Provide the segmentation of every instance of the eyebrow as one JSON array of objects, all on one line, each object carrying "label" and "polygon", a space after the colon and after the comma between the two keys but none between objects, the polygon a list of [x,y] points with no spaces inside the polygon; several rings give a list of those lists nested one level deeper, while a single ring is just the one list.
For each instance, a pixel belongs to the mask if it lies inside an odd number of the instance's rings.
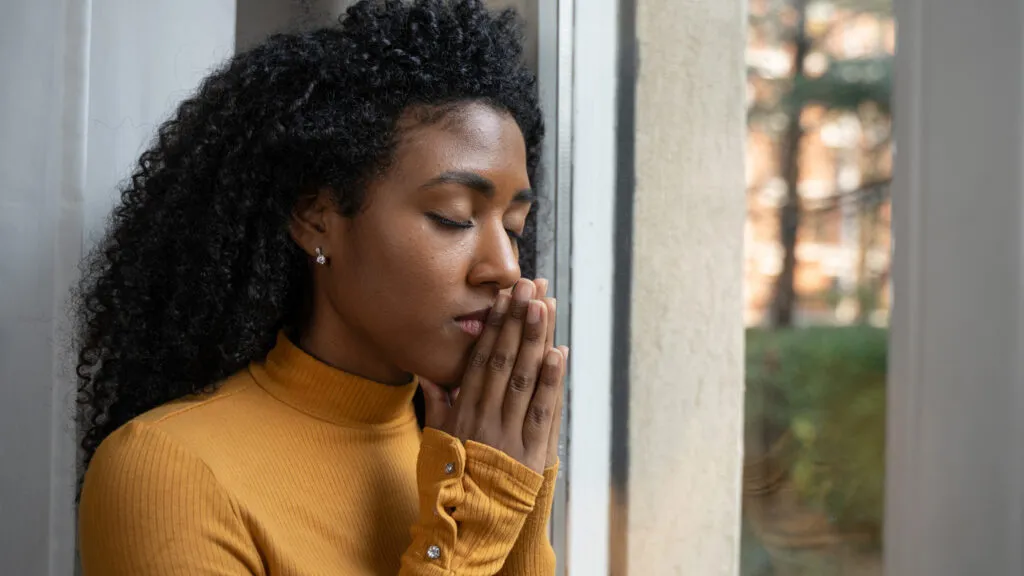
[{"label": "eyebrow", "polygon": [[[495,190],[495,185],[491,180],[473,172],[457,171],[446,171],[425,183],[421,188],[427,188],[438,185],[453,184],[464,186],[480,193],[489,198],[493,197]],[[533,203],[536,199],[536,194],[532,189],[527,188],[518,191],[513,199],[514,203]]]}]

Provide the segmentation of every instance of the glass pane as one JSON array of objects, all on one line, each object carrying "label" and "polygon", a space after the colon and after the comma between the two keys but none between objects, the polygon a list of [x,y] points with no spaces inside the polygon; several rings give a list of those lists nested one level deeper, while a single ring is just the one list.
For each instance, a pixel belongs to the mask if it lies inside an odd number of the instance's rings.
[{"label": "glass pane", "polygon": [[892,153],[890,98],[895,29],[890,0],[750,0],[748,46],[748,148],[745,295],[747,330],[746,454],[743,478],[743,531],[741,573],[745,576],[880,575],[883,518],[885,413],[890,250],[890,188]]}]

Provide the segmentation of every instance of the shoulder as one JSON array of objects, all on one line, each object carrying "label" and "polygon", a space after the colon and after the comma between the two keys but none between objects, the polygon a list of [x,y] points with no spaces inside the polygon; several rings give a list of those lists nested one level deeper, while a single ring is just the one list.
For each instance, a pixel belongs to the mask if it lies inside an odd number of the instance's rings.
[{"label": "shoulder", "polygon": [[251,401],[254,395],[259,396],[261,390],[256,384],[250,372],[245,369],[226,379],[209,392],[190,396],[164,404],[134,418],[131,422],[147,424],[171,433],[182,421],[186,428],[193,428],[197,425],[201,425],[204,420],[213,420],[235,413],[244,412],[247,401]]},{"label": "shoulder", "polygon": [[82,489],[78,515],[80,548],[86,574],[196,573],[199,561],[216,561],[218,566],[231,566],[230,573],[257,573],[258,555],[248,534],[236,499],[222,484],[206,461],[163,424],[179,410],[185,410],[190,401],[176,407],[163,407],[133,420],[113,433],[100,445],[89,466]]},{"label": "shoulder", "polygon": [[246,369],[227,379],[210,392],[191,396],[167,403],[136,417],[124,427],[111,435],[110,440],[122,435],[127,437],[132,435],[132,428],[137,435],[139,429],[153,429],[211,465],[233,453],[233,447],[250,442],[254,430],[282,418],[283,406],[275,400],[256,383],[250,372]]},{"label": "shoulder", "polygon": [[246,370],[222,383],[215,391],[170,402],[136,417],[104,439],[94,455],[87,471],[83,488],[83,500],[91,488],[111,487],[126,488],[121,485],[130,478],[134,484],[128,488],[137,488],[144,483],[150,488],[161,482],[176,482],[182,479],[196,480],[206,476],[213,477],[207,452],[203,447],[221,429],[235,421],[248,418],[254,402],[258,403],[260,392]]},{"label": "shoulder", "polygon": [[158,428],[145,422],[133,421],[118,430],[104,441],[95,454],[86,473],[79,506],[80,533],[84,546],[92,551],[112,544],[104,534],[121,534],[144,535],[147,540],[176,526],[192,529],[211,517],[206,511],[217,510],[220,516],[238,518],[237,506],[206,464]]},{"label": "shoulder", "polygon": [[161,494],[172,488],[176,489],[189,485],[208,484],[215,489],[212,473],[203,461],[153,424],[138,420],[134,420],[116,431],[103,441],[91,460],[86,474],[82,492],[82,507],[87,510],[89,502],[113,497],[120,503],[130,502],[136,497],[144,498]]}]

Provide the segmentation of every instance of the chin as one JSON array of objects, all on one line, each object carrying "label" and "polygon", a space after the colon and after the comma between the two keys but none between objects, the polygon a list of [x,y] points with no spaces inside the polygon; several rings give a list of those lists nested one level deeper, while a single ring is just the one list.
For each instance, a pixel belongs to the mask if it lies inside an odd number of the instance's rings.
[{"label": "chin", "polygon": [[453,358],[450,362],[445,359],[435,357],[431,359],[430,366],[416,373],[421,377],[431,381],[446,389],[451,390],[460,387],[468,358],[463,357]]},{"label": "chin", "polygon": [[452,390],[459,387],[462,382],[463,370],[451,371],[447,371],[427,372],[423,372],[418,375],[431,381],[448,390]]},{"label": "chin", "polygon": [[[405,357],[408,366],[416,368],[408,371],[450,390],[460,386],[472,352],[476,344],[476,338],[469,339],[463,332],[454,333],[450,330],[443,330],[415,338],[415,347],[406,348],[411,354]],[[423,346],[426,341],[429,345]]]}]

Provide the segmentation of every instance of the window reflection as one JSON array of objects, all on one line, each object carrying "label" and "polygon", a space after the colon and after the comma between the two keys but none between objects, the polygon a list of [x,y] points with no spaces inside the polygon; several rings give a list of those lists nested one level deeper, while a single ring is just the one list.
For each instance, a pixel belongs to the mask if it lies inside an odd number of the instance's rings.
[{"label": "window reflection", "polygon": [[892,152],[890,96],[895,33],[890,0],[750,0],[748,46],[748,144],[745,309],[747,344],[746,462],[744,467],[742,572],[745,576],[841,574],[880,575],[883,506],[885,397],[890,251],[890,189]]}]

